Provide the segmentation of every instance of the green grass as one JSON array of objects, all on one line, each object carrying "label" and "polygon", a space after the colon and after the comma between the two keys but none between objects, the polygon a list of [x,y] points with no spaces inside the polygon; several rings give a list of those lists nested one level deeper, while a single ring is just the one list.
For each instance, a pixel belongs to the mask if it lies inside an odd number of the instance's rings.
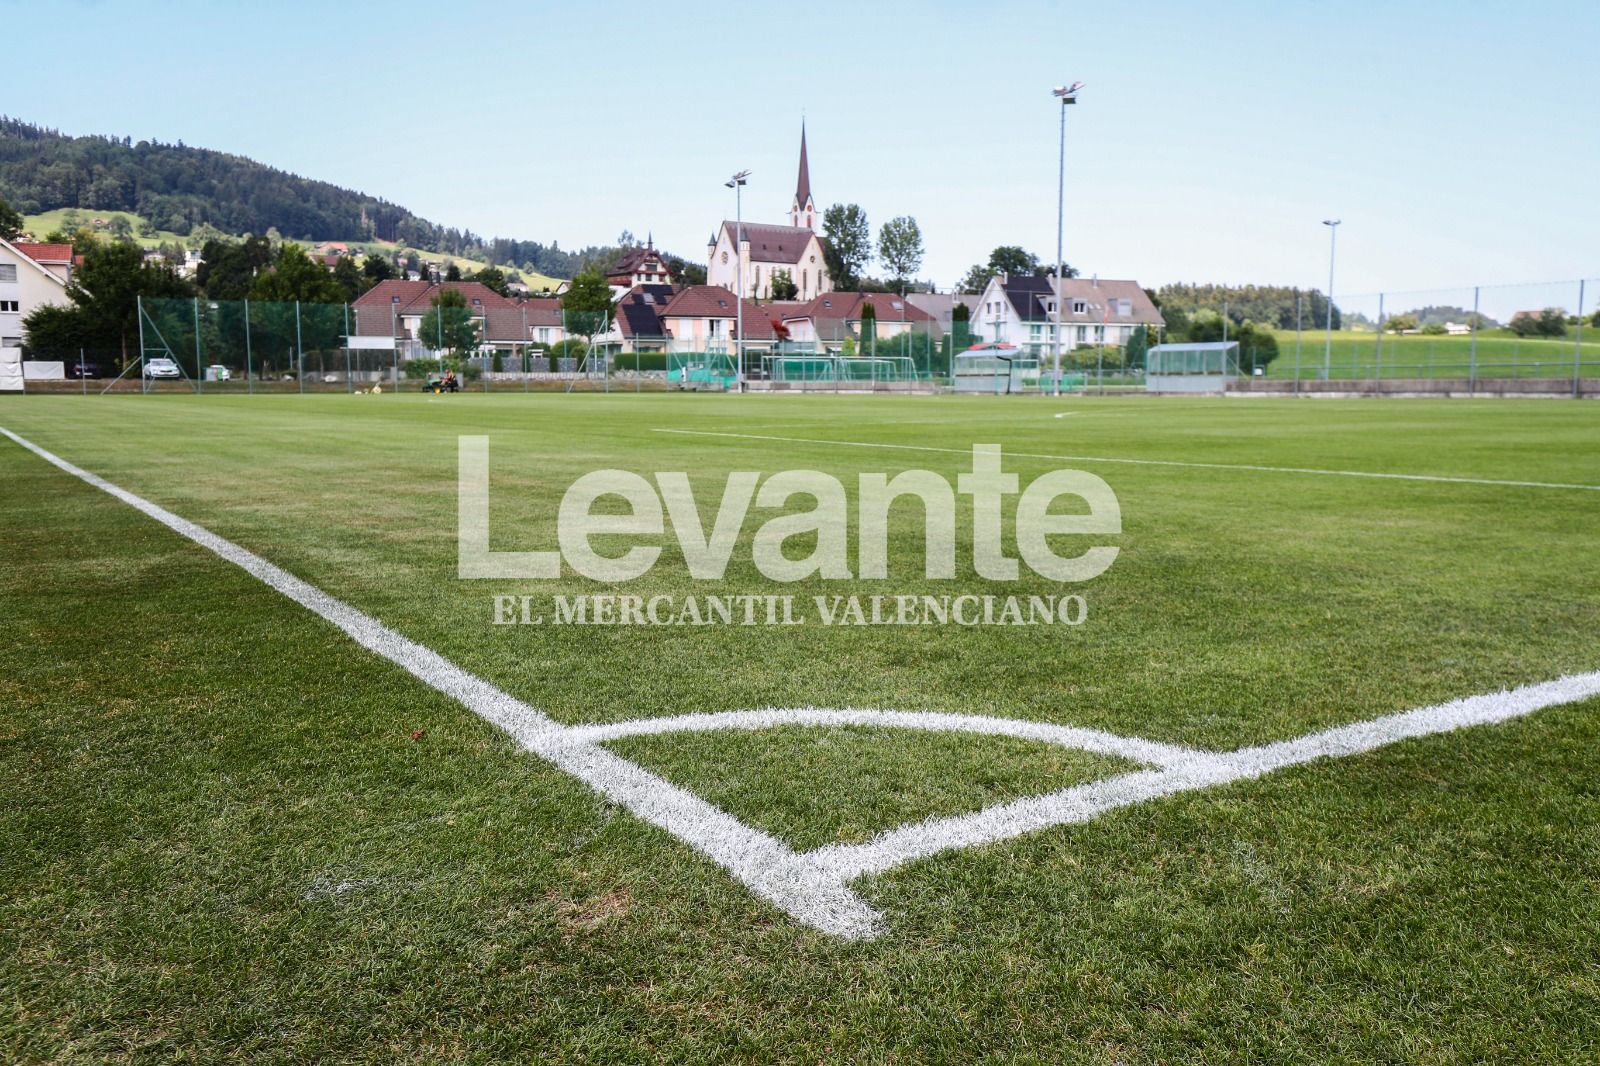
[{"label": "green grass", "polygon": [[[1475,344],[1470,336],[1437,336],[1345,331],[1335,331],[1327,347],[1332,379],[1375,378],[1380,374],[1386,378],[1465,378],[1473,374],[1482,378],[1568,378],[1572,375],[1574,355],[1578,354],[1583,377],[1600,377],[1600,329],[1585,321],[1581,347],[1573,326],[1565,338],[1522,338],[1503,328],[1481,332]],[[1308,328],[1301,336],[1301,378],[1319,376],[1324,362],[1325,333]],[[1273,331],[1279,344],[1279,357],[1267,368],[1269,377],[1292,379],[1296,371],[1295,353],[1296,335],[1293,330]]]},{"label": "green grass", "polygon": [[[627,814],[228,564],[11,444],[0,441],[0,618],[0,1045],[19,1061],[127,1059],[413,1061],[1593,1062],[1599,1049],[1600,700],[1142,805],[1091,822],[923,861],[855,886],[888,918],[882,939],[844,944],[795,924],[678,842]],[[1597,666],[1600,598],[1592,593],[1600,493],[1012,458],[1022,479],[1070,464],[1107,478],[1123,506],[1122,556],[1084,589],[1091,618],[1076,629],[491,627],[492,594],[598,591],[575,577],[544,585],[455,579],[455,440],[460,433],[491,435],[496,549],[553,548],[555,508],[568,483],[593,469],[682,470],[713,499],[729,471],[812,467],[841,476],[924,467],[955,477],[961,455],[659,434],[657,427],[956,448],[992,441],[1014,451],[1600,484],[1600,404],[1550,402],[1182,400],[406,394],[398,396],[4,397],[0,425],[254,550],[568,723],[778,705],[927,709],[1030,718],[1224,749]],[[613,747],[767,830],[807,847],[1115,773],[1111,761],[991,737],[788,728],[766,733],[632,738]],[[771,586],[749,564],[750,521],[724,582],[692,582],[674,549],[631,592],[829,592],[829,582]],[[918,528],[893,530],[889,579],[858,591],[923,592]],[[967,573],[937,591],[1055,592],[1033,578],[1002,590]]]}]

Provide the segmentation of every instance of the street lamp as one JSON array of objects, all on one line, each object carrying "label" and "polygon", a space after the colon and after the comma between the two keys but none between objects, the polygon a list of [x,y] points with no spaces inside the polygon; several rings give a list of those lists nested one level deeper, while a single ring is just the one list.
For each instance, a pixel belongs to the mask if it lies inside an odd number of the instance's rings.
[{"label": "street lamp", "polygon": [[1325,219],[1322,224],[1330,228],[1330,264],[1325,333],[1325,348],[1323,380],[1329,380],[1331,364],[1331,340],[1333,304],[1334,271],[1337,228],[1342,222],[1338,219]]},{"label": "street lamp", "polygon": [[742,317],[742,187],[746,184],[751,171],[747,169],[736,173],[724,185],[735,190],[736,198],[736,225],[735,258],[736,273],[734,289],[736,312],[736,336],[735,343],[736,365],[736,382],[740,392],[746,391],[742,353],[743,340]]},{"label": "street lamp", "polygon": [[1064,158],[1066,106],[1077,104],[1076,94],[1083,88],[1083,82],[1075,82],[1068,86],[1057,86],[1052,91],[1052,95],[1061,100],[1062,106],[1060,114],[1060,144],[1058,166],[1058,217],[1056,283],[1054,310],[1054,395],[1060,396],[1062,327],[1061,314],[1064,293],[1062,288],[1064,263],[1063,250],[1064,194]]}]

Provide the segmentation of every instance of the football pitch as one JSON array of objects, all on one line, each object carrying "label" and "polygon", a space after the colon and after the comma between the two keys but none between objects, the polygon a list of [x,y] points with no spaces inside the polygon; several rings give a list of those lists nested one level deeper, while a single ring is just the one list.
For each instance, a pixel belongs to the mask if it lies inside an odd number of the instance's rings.
[{"label": "football pitch", "polygon": [[[1564,401],[1336,401],[1034,397],[406,395],[16,397],[0,401],[0,709],[1,1045],[18,1061],[141,1058],[391,1061],[971,1062],[1594,1062],[1600,1039],[1600,404]],[[777,580],[752,560],[763,522],[785,510],[754,499],[718,576],[698,575],[674,532],[599,536],[602,555],[658,543],[657,563],[630,579],[459,577],[466,457],[487,437],[491,550],[550,553],[568,487],[598,470],[685,474],[705,539],[738,472],[816,471],[838,480],[850,503],[847,572]],[[955,497],[955,577],[927,577],[923,513],[905,502],[890,511],[884,577],[864,577],[859,478],[924,470],[956,487],[990,444],[1022,485],[1058,469],[1092,473],[1116,496],[1118,528],[1051,542],[1117,549],[1103,573],[1066,584],[1021,567],[1015,580],[980,573],[975,496]],[[823,548],[821,533],[788,544],[789,560]]]}]

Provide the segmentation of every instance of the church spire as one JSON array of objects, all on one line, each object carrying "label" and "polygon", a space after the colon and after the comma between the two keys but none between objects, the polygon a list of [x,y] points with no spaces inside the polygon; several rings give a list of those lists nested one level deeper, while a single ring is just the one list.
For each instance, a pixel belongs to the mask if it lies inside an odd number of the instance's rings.
[{"label": "church spire", "polygon": [[796,192],[791,209],[791,225],[815,230],[815,205],[812,195],[810,183],[805,123],[803,118]]}]

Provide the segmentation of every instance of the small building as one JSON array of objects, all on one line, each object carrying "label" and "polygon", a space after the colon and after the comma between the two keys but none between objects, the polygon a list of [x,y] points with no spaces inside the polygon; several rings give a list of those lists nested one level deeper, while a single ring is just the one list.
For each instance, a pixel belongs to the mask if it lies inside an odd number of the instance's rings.
[{"label": "small building", "polygon": [[1226,391],[1228,381],[1239,376],[1239,343],[1235,341],[1157,344],[1146,352],[1146,391],[1154,393],[1222,393]]}]

